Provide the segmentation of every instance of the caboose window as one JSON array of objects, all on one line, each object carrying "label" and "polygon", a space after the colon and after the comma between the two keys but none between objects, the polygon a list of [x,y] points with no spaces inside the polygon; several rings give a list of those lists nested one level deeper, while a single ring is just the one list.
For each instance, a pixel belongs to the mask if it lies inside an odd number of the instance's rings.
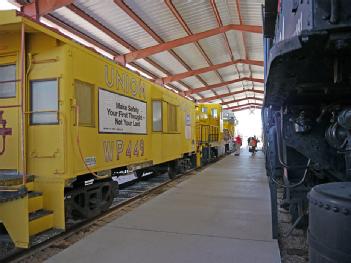
[{"label": "caboose window", "polygon": [[58,124],[58,80],[40,80],[38,81],[32,81],[31,84],[31,124]]},{"label": "caboose window", "polygon": [[171,132],[176,132],[177,130],[177,107],[175,105],[169,104],[168,105],[168,131]]},{"label": "caboose window", "polygon": [[212,109],[211,111],[213,112],[211,113],[213,118],[218,118],[218,114],[217,109]]},{"label": "caboose window", "polygon": [[207,113],[208,112],[208,108],[206,107],[202,107],[201,109],[202,113]]},{"label": "caboose window", "polygon": [[157,100],[153,101],[152,102],[153,121],[153,131],[159,132],[157,131],[162,131],[162,102],[160,101],[155,101]]},{"label": "caboose window", "polygon": [[16,65],[8,65],[4,66],[0,66],[0,98],[7,98],[16,97]]},{"label": "caboose window", "polygon": [[77,104],[79,108],[79,125],[82,126],[87,126],[94,127],[94,85],[84,82],[77,80],[75,80],[75,93]]}]

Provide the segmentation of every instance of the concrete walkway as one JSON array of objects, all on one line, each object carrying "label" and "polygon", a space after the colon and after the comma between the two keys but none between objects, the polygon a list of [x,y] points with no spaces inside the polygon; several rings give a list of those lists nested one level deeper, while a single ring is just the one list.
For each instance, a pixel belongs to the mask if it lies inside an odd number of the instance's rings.
[{"label": "concrete walkway", "polygon": [[168,263],[208,263],[234,262],[241,263],[273,263],[280,262],[279,248],[276,240],[272,240],[271,235],[270,202],[269,188],[264,169],[264,158],[261,152],[253,158],[246,153],[239,157],[231,155],[212,165],[191,178],[98,230],[89,236],[50,259],[48,262],[89,262]]}]

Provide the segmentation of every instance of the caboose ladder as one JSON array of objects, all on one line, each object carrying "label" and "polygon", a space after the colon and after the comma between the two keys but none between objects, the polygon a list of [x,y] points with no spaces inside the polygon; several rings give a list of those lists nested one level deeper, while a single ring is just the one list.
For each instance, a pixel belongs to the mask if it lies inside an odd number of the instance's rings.
[{"label": "caboose ladder", "polygon": [[[54,219],[52,211],[44,209],[44,195],[40,192],[34,191],[34,185],[35,183],[33,178],[30,177],[25,187],[21,185],[22,176],[16,176],[7,177],[8,180],[0,180],[0,222],[2,222],[6,229],[11,239],[15,244],[16,247],[24,248],[28,248],[35,239],[37,235],[54,228]],[[5,176],[0,176],[0,178],[5,178]]]}]

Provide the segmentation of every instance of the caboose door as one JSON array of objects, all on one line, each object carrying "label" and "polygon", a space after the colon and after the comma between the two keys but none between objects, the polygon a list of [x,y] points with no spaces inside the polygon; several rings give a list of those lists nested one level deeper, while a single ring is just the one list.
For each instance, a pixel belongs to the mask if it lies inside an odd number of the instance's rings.
[{"label": "caboose door", "polygon": [[47,77],[49,78],[37,79],[31,79],[29,82],[28,92],[29,96],[29,113],[27,122],[29,126],[28,129],[28,169],[31,174],[42,176],[49,176],[63,174],[65,169],[64,164],[64,135],[63,126],[65,122],[63,116],[60,112],[59,103],[60,105],[60,95],[59,91],[60,83],[62,79],[53,77],[53,78]]}]

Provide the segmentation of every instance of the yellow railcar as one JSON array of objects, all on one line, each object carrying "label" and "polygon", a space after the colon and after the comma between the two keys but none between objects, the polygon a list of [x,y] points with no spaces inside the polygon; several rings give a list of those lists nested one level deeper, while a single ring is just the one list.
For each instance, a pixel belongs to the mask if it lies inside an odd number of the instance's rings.
[{"label": "yellow railcar", "polygon": [[[17,247],[28,247],[32,236],[52,228],[64,230],[66,216],[92,216],[107,208],[112,201],[117,186],[112,177],[127,171],[136,171],[139,175],[142,171],[167,169],[173,171],[194,165],[196,158],[195,104],[149,81],[69,39],[61,34],[14,11],[0,12],[0,140],[0,214],[0,220]],[[208,143],[215,145],[219,139],[221,128],[214,130],[208,130]],[[220,120],[220,109],[217,106],[217,117],[209,118],[210,126]]]},{"label": "yellow railcar", "polygon": [[205,164],[212,160],[217,158],[225,153],[225,145],[223,139],[223,123],[222,106],[219,104],[206,103],[202,104],[198,104],[196,107],[196,135],[198,150],[201,154],[201,164]]},{"label": "yellow railcar", "polygon": [[236,121],[234,113],[229,111],[224,111],[223,114],[223,140],[225,145],[225,149],[226,153],[230,153],[230,152],[234,151],[234,141],[235,129],[235,125]]}]

